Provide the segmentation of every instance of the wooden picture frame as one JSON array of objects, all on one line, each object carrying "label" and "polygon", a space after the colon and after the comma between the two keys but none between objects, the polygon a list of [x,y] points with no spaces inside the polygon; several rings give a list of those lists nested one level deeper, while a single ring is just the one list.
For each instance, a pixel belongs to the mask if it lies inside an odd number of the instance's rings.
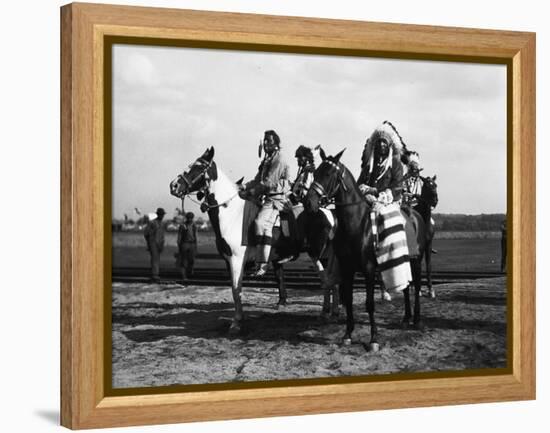
[{"label": "wooden picture frame", "polygon": [[[88,4],[70,4],[61,8],[61,326],[61,425],[75,429],[352,411],[531,399],[535,399],[535,35],[531,33],[242,14]],[[104,74],[106,41],[112,37],[160,40],[182,46],[211,46],[254,50],[332,54],[344,53],[359,56],[480,62],[505,64],[508,68],[508,248],[511,253],[508,260],[508,368],[498,374],[428,375],[394,380],[392,376],[377,380],[339,384],[310,384],[298,386],[261,387],[120,396],[111,396],[106,393],[104,340],[110,337],[106,330],[105,275],[109,274],[106,243],[110,237],[109,187],[104,175],[111,170],[104,146],[105,136],[104,119],[110,116],[110,107],[104,104],[104,86],[109,86],[109,78]]]}]

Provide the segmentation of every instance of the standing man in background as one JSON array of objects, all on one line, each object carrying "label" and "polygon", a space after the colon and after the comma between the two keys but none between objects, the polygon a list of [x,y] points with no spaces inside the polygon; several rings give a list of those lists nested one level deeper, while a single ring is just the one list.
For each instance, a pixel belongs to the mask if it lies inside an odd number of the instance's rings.
[{"label": "standing man in background", "polygon": [[147,247],[151,257],[151,281],[155,283],[160,283],[160,255],[164,247],[164,226],[162,221],[165,214],[164,208],[158,208],[156,212],[157,218],[149,222],[144,232],[144,236],[146,241]]},{"label": "standing man in background", "polygon": [[181,269],[182,280],[182,284],[185,284],[187,279],[192,277],[193,273],[195,257],[197,252],[197,227],[194,221],[194,215],[191,211],[185,214],[185,220],[180,225],[178,232],[178,237],[177,241],[178,249],[178,264]]}]

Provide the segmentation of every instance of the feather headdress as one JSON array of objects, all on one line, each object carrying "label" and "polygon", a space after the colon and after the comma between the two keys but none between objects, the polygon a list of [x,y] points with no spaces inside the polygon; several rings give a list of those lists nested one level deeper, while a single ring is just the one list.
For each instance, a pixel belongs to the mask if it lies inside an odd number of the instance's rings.
[{"label": "feather headdress", "polygon": [[380,126],[376,128],[368,139],[365,146],[363,154],[363,163],[368,162],[374,151],[374,146],[380,138],[386,140],[393,151],[392,153],[400,155],[408,150],[402,138],[393,124],[386,120]]},{"label": "feather headdress", "polygon": [[381,177],[387,170],[391,166],[393,155],[399,155],[401,157],[407,152],[407,148],[401,136],[393,124],[386,120],[380,126],[376,128],[366,142],[362,157],[362,167],[369,166],[369,173],[373,171],[374,153],[374,148],[376,143],[381,139],[385,140],[390,145],[390,151],[385,163],[385,167],[381,172],[378,177]]}]

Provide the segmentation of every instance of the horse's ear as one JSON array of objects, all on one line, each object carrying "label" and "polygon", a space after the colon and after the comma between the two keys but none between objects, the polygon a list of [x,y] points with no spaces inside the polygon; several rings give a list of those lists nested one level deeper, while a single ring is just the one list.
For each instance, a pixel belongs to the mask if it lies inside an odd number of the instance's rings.
[{"label": "horse's ear", "polygon": [[335,162],[339,162],[340,159],[343,153],[345,152],[346,148],[344,148],[344,149],[334,156],[333,158]]},{"label": "horse's ear", "polygon": [[325,152],[323,148],[320,148],[319,153],[321,157],[321,158],[323,161],[327,159]]},{"label": "horse's ear", "polygon": [[204,158],[210,161],[213,159],[214,155],[214,147],[212,146],[205,151]]},{"label": "horse's ear", "polygon": [[238,186],[242,185],[244,178],[244,176],[240,178],[236,183],[236,185],[240,185]]},{"label": "horse's ear", "polygon": [[435,183],[437,176],[437,175],[434,175],[432,179]]}]

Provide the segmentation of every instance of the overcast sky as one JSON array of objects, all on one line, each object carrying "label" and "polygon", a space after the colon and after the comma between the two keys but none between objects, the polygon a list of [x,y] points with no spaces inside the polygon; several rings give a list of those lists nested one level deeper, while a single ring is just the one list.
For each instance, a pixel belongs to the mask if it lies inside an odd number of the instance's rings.
[{"label": "overcast sky", "polygon": [[506,66],[456,63],[248,52],[217,50],[116,45],[113,51],[113,217],[121,217],[126,213],[133,218],[135,206],[147,213],[164,206],[170,217],[181,202],[169,194],[169,182],[180,173],[209,146],[215,146],[217,166],[235,180],[254,176],[259,162],[257,148],[265,130],[274,128],[280,136],[282,147],[294,173],[296,164],[293,155],[297,146],[322,144],[329,155],[347,148],[342,160],[357,178],[360,170],[360,157],[365,140],[382,121],[389,120],[395,125],[409,147],[419,152],[424,175],[438,174],[439,204],[435,212],[456,213],[505,213],[506,207]]}]

